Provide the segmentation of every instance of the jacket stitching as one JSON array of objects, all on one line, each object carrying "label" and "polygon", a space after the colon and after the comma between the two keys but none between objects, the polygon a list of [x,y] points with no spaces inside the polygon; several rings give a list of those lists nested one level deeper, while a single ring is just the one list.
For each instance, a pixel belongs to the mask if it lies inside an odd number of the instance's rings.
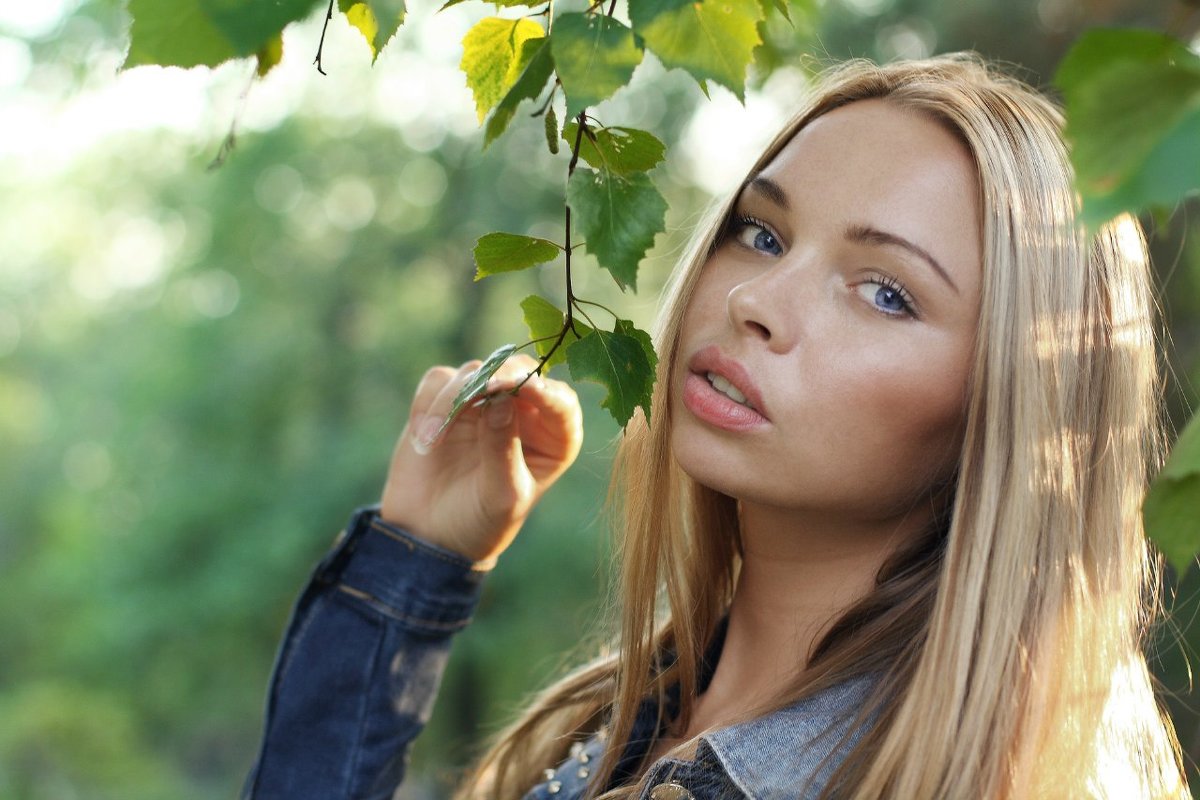
[{"label": "jacket stitching", "polygon": [[464,627],[471,621],[471,617],[449,621],[429,619],[402,613],[394,609],[383,601],[368,593],[350,586],[344,583],[340,583],[335,587],[345,594],[356,599],[369,606],[373,610],[390,618],[416,626],[421,626],[439,631],[455,631]]}]

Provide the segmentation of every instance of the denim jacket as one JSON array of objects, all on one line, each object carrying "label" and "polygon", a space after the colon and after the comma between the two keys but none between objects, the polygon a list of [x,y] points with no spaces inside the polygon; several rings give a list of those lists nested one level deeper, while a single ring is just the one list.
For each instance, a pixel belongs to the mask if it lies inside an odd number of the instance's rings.
[{"label": "denim jacket", "polygon": [[[379,519],[375,508],[359,509],[335,545],[317,567],[295,605],[272,674],[260,753],[243,789],[243,800],[387,800],[403,780],[409,747],[427,721],[441,679],[453,634],[467,625],[479,598],[486,573],[456,554],[419,539]],[[814,799],[856,738],[844,736],[875,683],[859,677],[766,716],[701,735],[693,760],[661,758],[649,767],[650,776],[640,800],[712,800],[743,797],[765,800]],[[606,747],[604,731],[573,745],[570,756],[527,793],[526,800],[578,800],[587,788],[590,774]],[[656,702],[644,701],[614,776],[630,775],[658,734]]]}]

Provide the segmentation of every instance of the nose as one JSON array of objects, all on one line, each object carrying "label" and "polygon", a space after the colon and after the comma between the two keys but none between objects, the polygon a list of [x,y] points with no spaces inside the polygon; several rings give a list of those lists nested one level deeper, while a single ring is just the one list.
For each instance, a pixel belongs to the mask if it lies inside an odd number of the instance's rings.
[{"label": "nose", "polygon": [[728,292],[726,304],[728,317],[737,334],[763,341],[773,351],[784,352],[794,344],[798,333],[799,321],[796,311],[799,306],[797,295],[801,289],[799,277],[794,272],[794,265],[777,264],[735,284]]}]

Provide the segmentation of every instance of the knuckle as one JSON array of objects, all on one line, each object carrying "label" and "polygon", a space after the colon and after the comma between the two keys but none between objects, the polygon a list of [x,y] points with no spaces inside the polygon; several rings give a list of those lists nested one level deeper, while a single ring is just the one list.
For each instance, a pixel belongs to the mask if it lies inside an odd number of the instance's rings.
[{"label": "knuckle", "polygon": [[448,381],[453,378],[455,371],[448,367],[439,365],[430,368],[426,371],[418,383],[417,387],[414,394],[418,396],[439,390]]},{"label": "knuckle", "polygon": [[518,353],[509,359],[509,363],[526,370],[533,369],[539,363],[538,360],[525,353]]}]

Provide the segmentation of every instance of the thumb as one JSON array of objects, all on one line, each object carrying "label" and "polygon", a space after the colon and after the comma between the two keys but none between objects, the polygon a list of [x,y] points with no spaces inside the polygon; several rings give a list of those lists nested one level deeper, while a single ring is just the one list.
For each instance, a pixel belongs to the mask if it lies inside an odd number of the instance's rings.
[{"label": "thumb", "polygon": [[515,401],[511,395],[502,392],[490,398],[480,417],[481,465],[483,498],[487,506],[507,513],[532,491],[533,479],[524,461],[516,416]]}]

